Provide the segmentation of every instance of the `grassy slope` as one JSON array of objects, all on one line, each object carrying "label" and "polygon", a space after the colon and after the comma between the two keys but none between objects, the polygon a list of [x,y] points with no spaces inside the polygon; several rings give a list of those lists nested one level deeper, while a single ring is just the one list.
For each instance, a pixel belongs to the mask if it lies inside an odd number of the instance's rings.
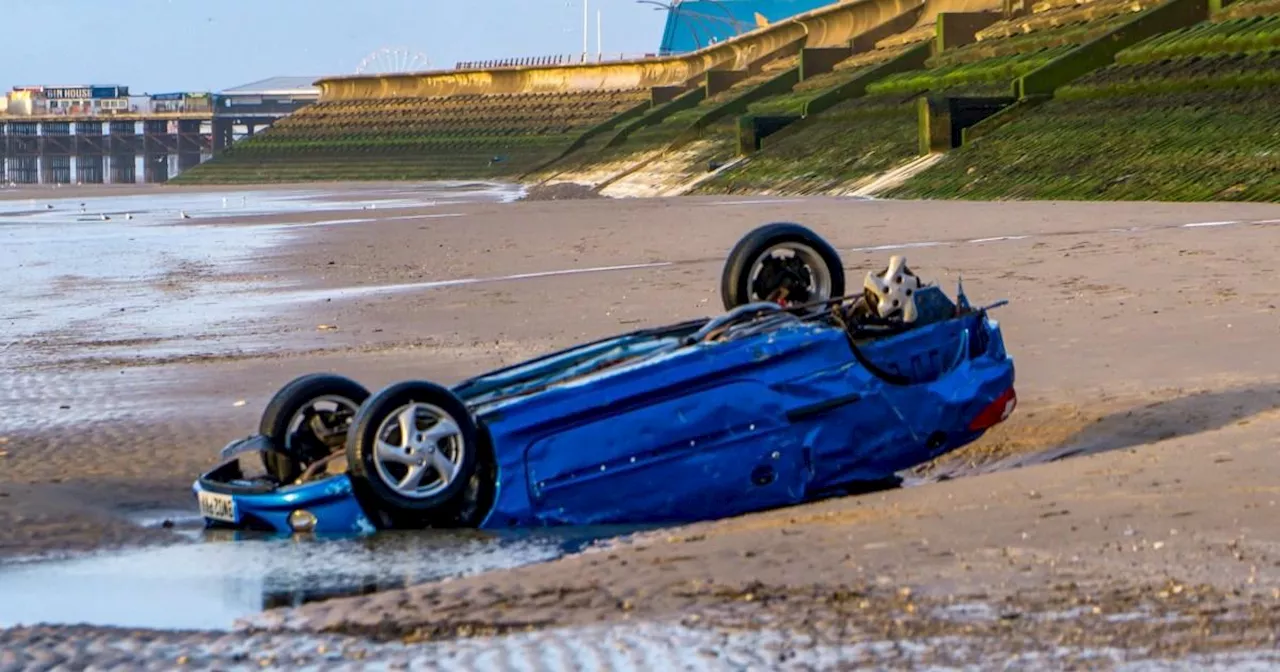
[{"label": "grassy slope", "polygon": [[844,102],[814,118],[806,130],[786,137],[762,150],[740,169],[727,171],[703,184],[697,193],[733,193],[775,191],[791,193],[812,193],[824,191],[890,168],[913,156],[917,146],[917,115],[913,104],[903,102],[902,96],[874,96]]},{"label": "grassy slope", "polygon": [[1275,87],[1130,96],[1113,96],[1081,100],[1055,100],[968,147],[956,150],[940,163],[885,195],[896,198],[1199,200],[1280,200],[1280,92]]},{"label": "grassy slope", "polygon": [[[952,152],[945,160],[888,194],[899,197],[1127,199],[1197,200],[1212,199],[1280,200],[1280,18],[1270,8],[1257,15],[1206,23],[1150,40],[1119,54],[1118,64],[1098,71],[1059,91],[1056,99],[972,145]],[[1009,80],[1061,53],[1066,47],[1130,17],[1117,17],[968,46],[935,58],[930,69],[890,77],[872,86],[867,97],[844,103],[813,119],[802,132],[777,140],[739,169],[729,171],[698,188],[701,193],[771,192],[824,192],[891,168],[915,156],[917,125],[912,96],[924,90],[972,94],[1005,93]],[[575,134],[417,139],[407,137],[351,138],[353,147],[334,153],[334,147],[275,147],[260,141],[263,152],[245,152],[228,171],[213,162],[182,176],[188,180],[241,181],[463,177],[509,177],[561,151]],[[635,133],[624,146],[600,152],[601,138],[587,148],[596,160],[617,160],[670,142],[710,106],[710,102]],[[798,114],[806,101],[857,73],[845,70],[805,82],[793,92],[753,104],[752,114]],[[734,123],[728,118],[703,131],[710,147],[697,160],[727,158],[735,143]],[[1246,0],[1232,7],[1271,7],[1277,0]],[[493,156],[506,156],[506,162],[490,163]]]},{"label": "grassy slope", "polygon": [[324,107],[307,108],[262,134],[236,145],[220,156],[177,177],[175,183],[246,183],[321,180],[373,180],[466,178],[511,179],[559,155],[584,131],[636,105],[635,94],[621,96],[610,104],[588,108],[576,107],[567,98],[561,114],[554,107],[521,108],[510,105],[470,109],[464,106],[432,111],[430,104],[419,103],[403,117],[393,112],[368,112],[335,121],[324,119]]},{"label": "grassy slope", "polygon": [[1280,200],[1280,38],[1280,19],[1265,17],[1202,24],[1150,40],[1120,53],[1117,64],[1098,70],[1059,91],[1054,100],[969,146],[954,151],[945,160],[886,195],[904,198],[1027,198],[1147,200]]},{"label": "grassy slope", "polygon": [[[718,106],[731,101],[787,70],[798,65],[798,57],[787,57],[769,65],[765,71],[744,80],[689,109],[674,113],[660,122],[642,128],[631,134],[618,146],[605,148],[589,144],[552,167],[554,171],[561,171],[564,176],[581,176],[594,169],[624,165],[632,159],[640,160],[667,146],[688,130],[704,115]],[[730,157],[736,150],[736,119],[731,115],[728,119],[723,119],[702,130],[699,139],[712,141],[709,151],[699,153],[693,160],[698,164],[727,153]]]},{"label": "grassy slope", "polygon": [[[918,155],[918,118],[914,98],[924,93],[983,96],[1011,95],[1011,81],[1070,49],[1074,45],[1116,25],[1120,18],[1106,17],[1087,24],[1070,24],[1033,33],[977,43],[935,56],[926,69],[895,74],[868,85],[867,97],[847,101],[813,118],[804,129],[769,144],[742,167],[727,171],[699,187],[700,193],[745,193],[767,191],[778,193],[818,193],[840,188],[901,165]],[[770,99],[751,107],[752,114],[800,114],[806,101],[823,90],[808,85],[787,96]],[[848,81],[857,71],[842,73],[840,81]],[[828,88],[839,82],[820,82]]]}]

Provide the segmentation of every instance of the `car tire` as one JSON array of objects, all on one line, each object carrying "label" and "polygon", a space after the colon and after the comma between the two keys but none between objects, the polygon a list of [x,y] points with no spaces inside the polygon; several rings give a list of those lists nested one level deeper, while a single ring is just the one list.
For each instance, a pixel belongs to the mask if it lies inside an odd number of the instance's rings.
[{"label": "car tire", "polygon": [[[446,387],[424,381],[406,381],[389,386],[368,399],[355,418],[348,434],[346,447],[349,471],[357,497],[363,506],[376,519],[392,521],[395,526],[425,527],[451,517],[477,471],[481,448],[476,424],[464,403]],[[406,421],[412,423],[408,437],[403,429]],[[379,451],[379,442],[395,450]],[[409,478],[415,467],[418,481]],[[452,469],[452,474],[446,475],[442,468]]]},{"label": "car tire", "polygon": [[479,439],[476,469],[459,496],[440,509],[439,515],[433,513],[428,523],[431,527],[446,528],[477,528],[483,523],[491,510],[496,497],[497,483],[497,466],[492,447],[492,440],[484,424],[478,424]]},{"label": "car tire", "polygon": [[308,464],[324,457],[345,445],[345,431],[341,442],[322,446],[313,432],[302,435],[292,427],[299,413],[321,400],[328,399],[349,405],[349,418],[354,418],[356,412],[369,396],[369,391],[354,380],[333,374],[315,373],[296,378],[281,388],[268,403],[260,420],[259,433],[269,439],[276,447],[276,451],[262,451],[262,459],[266,472],[282,484],[292,483],[302,474]]},{"label": "car tire", "polygon": [[842,262],[837,251],[819,235],[802,225],[786,222],[777,222],[758,227],[747,234],[730,250],[722,272],[721,285],[722,302],[726,310],[766,299],[752,293],[752,274],[756,264],[775,248],[789,248],[799,253],[807,266],[816,266],[812,272],[825,275],[825,293],[820,285],[816,288],[826,296],[808,298],[814,300],[843,296],[845,289],[845,279]]}]

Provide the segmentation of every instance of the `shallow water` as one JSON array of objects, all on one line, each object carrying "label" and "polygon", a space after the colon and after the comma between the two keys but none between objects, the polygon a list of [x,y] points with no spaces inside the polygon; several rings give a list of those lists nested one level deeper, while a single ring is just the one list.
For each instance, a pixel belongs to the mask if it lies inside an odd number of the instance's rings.
[{"label": "shallow water", "polygon": [[[414,217],[457,216],[449,204],[512,201],[523,193],[516,185],[443,182],[384,188],[312,189],[154,193],[56,198],[56,190],[34,199],[0,199],[0,400],[19,410],[0,419],[0,434],[30,426],[51,426],[65,421],[70,414],[58,410],[76,398],[77,421],[117,418],[130,414],[128,400],[112,392],[93,404],[75,391],[92,385],[120,388],[123,380],[103,381],[103,376],[64,366],[128,360],[251,353],[277,349],[280,341],[272,320],[281,307],[326,298],[322,292],[307,292],[255,278],[263,259],[306,227],[354,225],[375,220],[362,211],[373,208],[382,219],[397,219],[396,209],[416,208]],[[258,216],[254,225],[218,226],[219,220]],[[273,223],[272,216],[300,215],[305,222]]]},{"label": "shallow water", "polygon": [[0,199],[0,225],[19,221],[59,222],[76,221],[100,221],[99,214],[106,214],[116,221],[129,212],[138,221],[180,221],[181,210],[194,218],[239,217],[357,209],[365,205],[375,205],[380,209],[399,207],[420,207],[424,205],[513,200],[523,194],[519,186],[494,183],[441,181],[388,188],[353,187],[338,191],[322,188],[263,190],[178,191],[167,193],[115,194],[106,189],[102,195],[69,197],[60,197],[55,190],[37,197]]},{"label": "shallow water", "polygon": [[[521,193],[514,186],[467,183],[434,183],[407,188],[384,189],[187,192],[155,194],[0,200],[0,365],[46,361],[52,354],[74,355],[80,341],[117,341],[134,353],[148,352],[154,345],[140,341],[204,337],[199,347],[166,343],[167,354],[248,347],[253,341],[237,340],[241,327],[259,311],[290,299],[262,293],[268,287],[261,282],[219,281],[216,276],[233,273],[289,239],[301,226],[357,224],[373,218],[324,215],[336,211],[419,209],[456,203],[511,201]],[[270,224],[270,215],[314,214],[316,219],[300,224]],[[214,226],[220,219],[265,216],[269,219],[254,226]]]},{"label": "shallow water", "polygon": [[336,539],[246,537],[240,533],[218,530],[196,532],[197,542],[161,547],[96,553],[70,559],[0,564],[0,628],[36,624],[81,624],[162,629],[227,629],[236,621],[273,607],[292,606],[337,596],[365,594],[443,578],[513,567],[551,559],[579,550],[591,541],[627,530],[578,528],[574,529],[497,534],[468,531],[383,532],[369,537]]}]

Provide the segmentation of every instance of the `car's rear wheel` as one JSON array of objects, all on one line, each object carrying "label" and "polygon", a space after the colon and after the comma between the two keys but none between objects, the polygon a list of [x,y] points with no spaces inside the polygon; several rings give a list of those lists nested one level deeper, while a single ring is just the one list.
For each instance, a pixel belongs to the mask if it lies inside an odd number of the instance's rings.
[{"label": "car's rear wheel", "polygon": [[842,263],[837,251],[819,235],[799,224],[781,222],[768,224],[754,229],[742,238],[729,253],[722,273],[721,292],[725,310],[756,302],[778,303],[785,306],[796,305],[842,296],[845,290],[845,279]]},{"label": "car's rear wheel", "polygon": [[393,385],[375,394],[361,408],[348,435],[346,448],[350,474],[364,508],[384,514],[398,526],[429,526],[443,518],[451,518],[461,497],[476,473],[480,448],[477,427],[464,403],[447,388],[424,381],[409,381]]},{"label": "car's rear wheel", "polygon": [[296,378],[281,388],[268,404],[260,420],[259,433],[268,438],[277,450],[262,452],[263,463],[269,475],[281,483],[293,483],[310,464],[342,449],[345,444],[347,431],[359,408],[369,396],[368,390],[349,378],[332,374],[316,373]]}]

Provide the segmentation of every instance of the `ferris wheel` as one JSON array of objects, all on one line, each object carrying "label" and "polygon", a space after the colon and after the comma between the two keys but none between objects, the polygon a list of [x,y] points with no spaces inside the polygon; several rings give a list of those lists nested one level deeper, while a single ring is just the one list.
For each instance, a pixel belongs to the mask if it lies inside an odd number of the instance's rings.
[{"label": "ferris wheel", "polygon": [[429,61],[424,53],[412,51],[403,47],[383,47],[372,52],[363,58],[355,70],[356,74],[388,74],[421,71],[429,68]]}]

